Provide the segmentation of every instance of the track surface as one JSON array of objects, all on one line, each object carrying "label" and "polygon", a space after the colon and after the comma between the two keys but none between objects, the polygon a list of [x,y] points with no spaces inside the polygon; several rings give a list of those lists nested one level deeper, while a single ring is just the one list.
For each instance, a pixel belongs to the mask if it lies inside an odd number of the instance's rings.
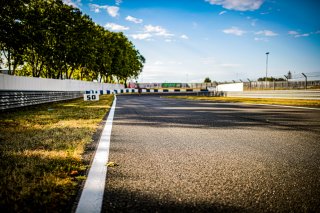
[{"label": "track surface", "polygon": [[299,212],[320,212],[320,111],[265,106],[218,103],[168,99],[157,96],[118,96],[112,134],[109,160],[118,163],[119,167],[109,167],[107,176],[103,207],[103,212],[174,212],[206,212],[219,211],[264,212],[294,211]]}]

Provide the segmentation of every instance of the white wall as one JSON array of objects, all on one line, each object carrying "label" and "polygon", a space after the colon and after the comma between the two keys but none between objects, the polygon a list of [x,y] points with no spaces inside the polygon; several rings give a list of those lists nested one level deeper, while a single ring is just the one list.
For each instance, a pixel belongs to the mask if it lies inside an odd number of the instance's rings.
[{"label": "white wall", "polygon": [[216,87],[216,90],[219,91],[229,92],[230,91],[243,91],[243,83],[232,83],[230,84],[221,84]]},{"label": "white wall", "polygon": [[74,80],[63,80],[53,79],[39,78],[29,77],[15,76],[0,74],[0,90],[32,91],[76,91],[99,90],[105,90],[122,89],[125,87],[120,84],[114,84],[100,83],[84,81]]}]

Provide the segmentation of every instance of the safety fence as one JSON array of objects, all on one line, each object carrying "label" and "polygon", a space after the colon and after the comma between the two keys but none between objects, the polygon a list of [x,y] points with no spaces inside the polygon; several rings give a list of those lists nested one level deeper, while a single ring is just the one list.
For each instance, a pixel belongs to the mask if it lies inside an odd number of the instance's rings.
[{"label": "safety fence", "polygon": [[78,98],[83,96],[83,92],[75,91],[0,91],[0,110],[4,110],[14,108],[27,106],[45,103],[66,100]]},{"label": "safety fence", "polygon": [[243,84],[244,90],[287,90],[306,89],[320,89],[320,80],[315,80],[317,81],[262,81],[248,82],[244,82]]}]

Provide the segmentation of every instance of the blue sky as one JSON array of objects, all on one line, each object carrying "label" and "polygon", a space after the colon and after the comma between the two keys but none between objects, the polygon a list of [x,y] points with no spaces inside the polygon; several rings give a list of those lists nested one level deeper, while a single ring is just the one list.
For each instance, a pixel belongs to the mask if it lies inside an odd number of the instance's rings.
[{"label": "blue sky", "polygon": [[213,80],[222,81],[255,79],[266,75],[266,52],[270,52],[269,57],[268,76],[283,77],[289,70],[294,74],[320,72],[320,15],[319,11],[320,5],[320,0],[184,0],[64,0],[64,2],[79,8],[88,15],[98,24],[111,31],[117,32],[122,31],[134,44],[146,58],[146,64],[138,82],[202,82],[206,76]]}]

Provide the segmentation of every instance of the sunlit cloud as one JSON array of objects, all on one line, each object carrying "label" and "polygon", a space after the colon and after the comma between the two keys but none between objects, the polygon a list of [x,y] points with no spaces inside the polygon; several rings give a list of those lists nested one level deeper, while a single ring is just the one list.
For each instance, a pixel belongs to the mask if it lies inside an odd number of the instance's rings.
[{"label": "sunlit cloud", "polygon": [[103,5],[91,4],[90,2],[89,6],[91,11],[92,11],[96,13],[100,13],[102,8],[103,9],[107,11],[106,12],[112,17],[116,17],[119,16],[119,12],[120,8],[116,6]]},{"label": "sunlit cloud", "polygon": [[265,0],[205,0],[205,2],[208,2],[213,5],[219,5],[226,9],[232,10],[243,11],[252,11],[256,10],[260,8],[264,1]]},{"label": "sunlit cloud", "polygon": [[271,36],[277,36],[278,34],[272,31],[268,30],[261,30],[263,31],[259,31],[254,34],[258,35]]},{"label": "sunlit cloud", "polygon": [[296,31],[288,31],[288,34],[291,35],[295,35],[300,34]]},{"label": "sunlit cloud", "polygon": [[116,6],[109,6],[107,9],[108,14],[112,17],[116,17],[119,16],[119,10],[120,8]]},{"label": "sunlit cloud", "polygon": [[140,34],[135,34],[129,35],[134,39],[139,40],[143,40],[151,38],[153,36],[149,33],[142,33]]},{"label": "sunlit cloud", "polygon": [[164,28],[160,26],[146,25],[144,27],[145,32],[148,33],[153,33],[158,36],[169,37],[175,36],[173,35],[175,34],[168,33],[168,31]]},{"label": "sunlit cloud", "polygon": [[312,33],[314,32],[306,33],[300,33],[296,31],[288,31],[288,34],[296,38],[305,37],[307,37],[311,35],[312,34],[318,34],[319,32],[319,31]]},{"label": "sunlit cloud", "polygon": [[118,5],[120,5],[122,2],[122,0],[115,0],[115,4]]},{"label": "sunlit cloud", "polygon": [[143,20],[141,19],[136,18],[131,16],[127,16],[125,19],[128,21],[138,24],[143,22]]},{"label": "sunlit cloud", "polygon": [[63,3],[67,5],[71,6],[75,8],[80,8],[81,5],[82,7],[81,0],[63,0]]},{"label": "sunlit cloud", "polygon": [[303,37],[307,37],[311,34],[307,33],[303,33],[305,34],[298,34],[294,36],[296,38]]},{"label": "sunlit cloud", "polygon": [[218,14],[221,15],[222,15],[228,12],[226,11],[222,11]]},{"label": "sunlit cloud", "polygon": [[231,28],[223,30],[224,33],[226,34],[230,34],[238,36],[241,36],[247,32],[243,30],[242,30],[237,27],[231,27]]},{"label": "sunlit cloud", "polygon": [[127,27],[113,23],[108,23],[105,25],[105,29],[106,28],[112,31],[124,31],[129,30],[129,27]]},{"label": "sunlit cloud", "polygon": [[179,36],[181,37],[179,38],[186,39],[186,40],[190,38],[188,36],[183,34],[184,35]]}]

